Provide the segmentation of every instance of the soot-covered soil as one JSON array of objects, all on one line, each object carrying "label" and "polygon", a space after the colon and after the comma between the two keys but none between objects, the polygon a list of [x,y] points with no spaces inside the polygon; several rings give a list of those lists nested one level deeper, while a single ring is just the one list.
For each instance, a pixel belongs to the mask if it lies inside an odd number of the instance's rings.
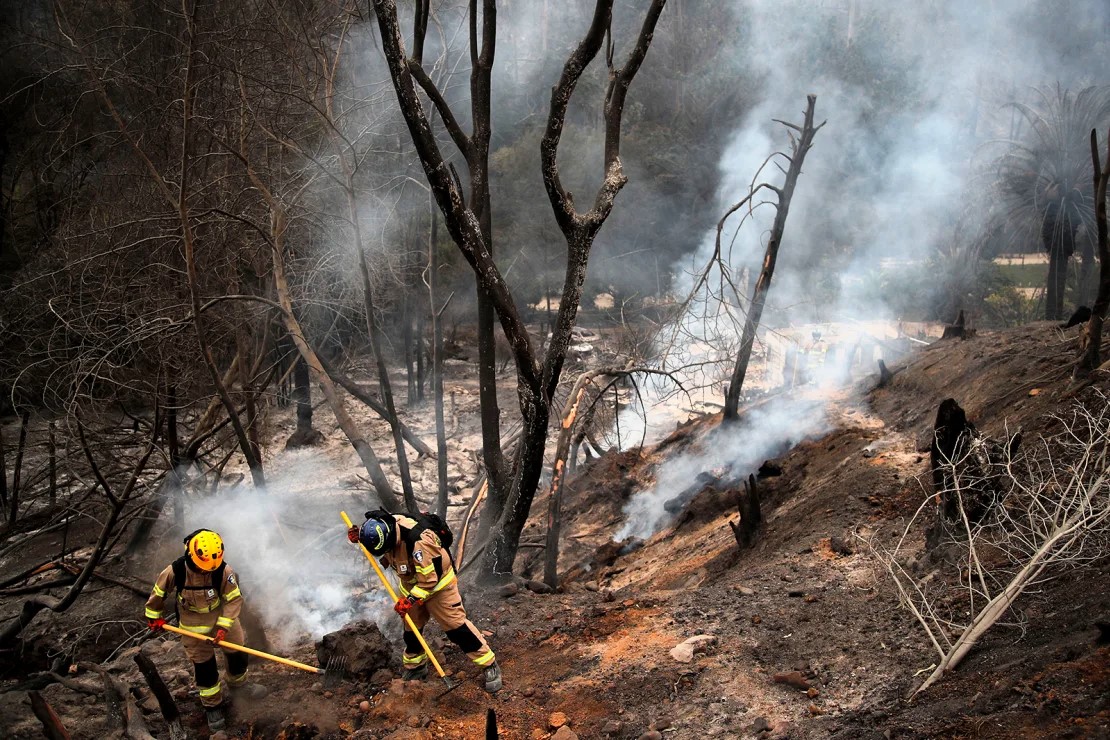
[{"label": "soot-covered soil", "polygon": [[[1020,623],[993,629],[957,670],[911,702],[905,699],[937,658],[919,625],[905,609],[869,543],[895,534],[930,493],[928,441],[937,406],[943,398],[955,397],[980,429],[997,436],[1021,426],[1029,436],[1052,427],[1051,413],[1075,399],[1094,404],[1110,384],[1102,374],[1089,387],[1074,388],[1066,366],[1074,341],[1046,323],[1020,329],[937,343],[896,365],[889,387],[839,394],[830,402],[831,431],[788,450],[758,482],[765,519],[754,547],[740,554],[727,521],[736,519],[736,486],[708,487],[671,524],[638,547],[619,555],[611,542],[628,499],[653,480],[655,464],[693,444],[720,420],[709,416],[677,430],[660,448],[607,454],[580,471],[567,487],[567,533],[560,563],[566,577],[558,593],[538,593],[522,580],[483,591],[464,573],[464,594],[473,620],[487,633],[504,669],[506,688],[493,698],[482,692],[480,675],[431,628],[428,634],[450,673],[465,677],[463,686],[443,696],[440,680],[404,683],[385,670],[369,681],[327,689],[314,677],[255,661],[255,676],[273,690],[267,700],[236,705],[229,734],[236,737],[484,738],[487,708],[494,708],[503,738],[923,738],[1108,737],[1110,722],[1110,647],[1099,645],[1095,622],[1110,617],[1107,558],[1065,573],[1020,601]],[[133,662],[133,650],[149,650],[176,692],[191,736],[206,737],[203,716],[191,695],[187,664],[175,640],[150,640],[115,654],[108,666],[128,685],[154,736],[169,736]],[[108,736],[98,677],[78,667],[69,687],[54,683],[42,690],[76,739]],[[101,584],[73,607],[78,621],[106,613],[130,616],[141,603],[139,595]],[[35,737],[41,733],[23,690],[0,693],[0,736]],[[542,572],[542,551],[524,550],[516,572],[533,578]],[[307,637],[290,648],[291,657],[314,663],[313,643]],[[46,641],[31,638],[29,663],[41,670]],[[8,664],[8,690],[33,671]],[[94,643],[79,650],[83,661],[109,658]],[[532,532],[542,534],[546,499],[539,497]],[[101,642],[115,647],[119,635],[105,633]],[[9,613],[16,598],[4,597],[0,605]],[[698,636],[684,653],[675,647]]]}]

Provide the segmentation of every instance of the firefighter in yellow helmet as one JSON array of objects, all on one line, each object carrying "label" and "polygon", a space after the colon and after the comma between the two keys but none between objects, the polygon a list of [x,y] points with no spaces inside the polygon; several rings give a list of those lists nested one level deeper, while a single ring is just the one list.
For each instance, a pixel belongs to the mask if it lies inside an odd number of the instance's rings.
[{"label": "firefighter in yellow helmet", "polygon": [[[161,631],[166,622],[164,618],[164,606],[167,595],[172,591],[176,592],[174,601],[181,629],[212,637],[217,644],[225,639],[235,644],[244,644],[244,632],[238,617],[244,603],[237,576],[223,558],[224,548],[222,538],[214,531],[200,528],[184,538],[185,553],[160,572],[146,604],[145,613],[150,630]],[[187,655],[194,665],[194,674],[201,702],[205,709],[210,730],[214,732],[225,727],[224,698],[213,643],[182,636],[181,640]],[[260,698],[268,693],[263,686],[247,682],[248,657],[245,653],[224,649],[227,666],[227,683],[234,695],[254,699]]]}]

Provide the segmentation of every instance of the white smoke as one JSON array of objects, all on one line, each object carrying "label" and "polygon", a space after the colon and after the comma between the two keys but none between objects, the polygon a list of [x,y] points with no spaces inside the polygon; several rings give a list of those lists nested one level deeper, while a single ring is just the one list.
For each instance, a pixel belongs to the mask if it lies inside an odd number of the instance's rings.
[{"label": "white smoke", "polygon": [[636,494],[625,507],[627,521],[614,538],[619,541],[631,536],[646,539],[664,525],[672,516],[664,507],[667,502],[695,483],[699,475],[712,470],[725,469],[723,477],[743,477],[752,472],[766,459],[780,453],[783,448],[827,431],[828,423],[824,403],[818,400],[797,396],[781,396],[747,412],[737,425],[714,429],[696,444],[692,450],[666,460],[657,471],[655,485],[650,489]]},{"label": "white smoke", "polygon": [[186,532],[203,526],[219,533],[225,542],[225,561],[239,574],[243,595],[272,631],[271,639],[288,643],[310,634],[314,639],[361,618],[376,621],[383,632],[398,628],[385,593],[360,550],[348,542],[339,511],[346,510],[354,523],[362,522],[365,505],[338,485],[334,464],[316,450],[309,448],[282,452],[268,464],[267,491],[245,488],[200,501],[193,501],[186,511]]},{"label": "white smoke", "polygon": [[[1013,133],[1005,102],[1026,97],[1032,87],[1056,83],[1073,89],[1107,81],[1092,77],[1107,49],[1110,7],[1101,0],[1056,4],[1007,1],[984,4],[947,0],[897,4],[866,0],[815,3],[798,0],[744,0],[733,11],[745,30],[732,53],[738,76],[760,78],[760,97],[736,128],[720,165],[719,214],[747,194],[759,167],[773,150],[790,151],[785,129],[773,119],[800,124],[807,93],[817,95],[816,122],[827,120],[807,157],[789,215],[752,362],[756,368],[768,332],[834,324],[840,329],[868,323],[902,319],[892,302],[907,297],[891,290],[892,269],[909,272],[919,293],[940,287],[938,275],[928,273],[927,260],[943,244],[970,237],[954,226],[966,212],[986,212],[975,172],[990,143]],[[826,413],[819,403],[783,396],[746,413],[739,425],[710,433],[694,450],[662,464],[654,488],[636,494],[625,509],[629,519],[617,536],[649,536],[670,519],[663,505],[694,483],[697,474],[727,465],[743,475],[772,451],[826,429]],[[685,315],[661,332],[662,368],[675,372],[686,387],[696,390],[695,402],[723,395],[745,309],[725,294],[728,311],[719,310],[720,295],[703,297],[702,311]],[[722,235],[734,281],[748,268],[749,282],[738,287],[746,294],[758,274],[774,210],[757,209],[730,244],[738,218],[734,217]],[[636,445],[641,434],[650,442],[672,429],[675,417],[658,413],[657,405],[676,406],[673,384],[644,378],[642,397],[647,410],[634,405],[619,416],[623,443]],[[696,252],[674,266],[674,295],[682,301],[713,254],[716,233],[710,229]],[[781,175],[772,165],[758,180],[781,186]],[[821,382],[842,383],[845,377],[831,367]],[[1086,32],[1090,44],[1060,42]],[[720,275],[714,271],[708,283],[717,289]],[[752,395],[751,369],[743,393]],[[780,368],[768,367],[772,381]]]}]

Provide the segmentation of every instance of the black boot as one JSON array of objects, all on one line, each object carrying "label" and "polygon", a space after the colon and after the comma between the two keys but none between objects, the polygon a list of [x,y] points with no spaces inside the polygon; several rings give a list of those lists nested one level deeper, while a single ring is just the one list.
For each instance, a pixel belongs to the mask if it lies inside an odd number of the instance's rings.
[{"label": "black boot", "polygon": [[411,668],[405,668],[401,675],[402,680],[424,681],[428,676],[428,669],[427,662],[419,666]]},{"label": "black boot", "polygon": [[206,707],[206,714],[207,722],[210,732],[214,733],[225,728],[226,722],[223,704],[213,707]]},{"label": "black boot", "polygon": [[502,681],[501,670],[498,664],[494,664],[485,669],[484,675],[485,683],[484,689],[491,694],[501,690],[502,686]]}]

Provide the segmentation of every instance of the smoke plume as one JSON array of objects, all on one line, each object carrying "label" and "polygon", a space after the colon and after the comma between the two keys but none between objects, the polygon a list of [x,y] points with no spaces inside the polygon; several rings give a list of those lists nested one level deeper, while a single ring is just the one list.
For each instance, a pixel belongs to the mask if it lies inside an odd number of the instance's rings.
[{"label": "smoke plume", "polygon": [[[744,31],[730,52],[738,76],[758,79],[756,99],[733,132],[720,164],[719,214],[748,193],[761,163],[775,150],[789,151],[786,131],[774,119],[799,123],[807,94],[817,94],[816,121],[828,120],[809,153],[792,203],[753,361],[757,366],[767,332],[805,325],[861,327],[866,322],[918,317],[932,310],[945,288],[934,259],[956,244],[974,239],[989,214],[990,192],[982,175],[998,140],[1015,137],[1014,118],[1005,103],[1029,99],[1032,87],[1057,84],[1074,89],[1107,82],[1092,75],[1104,67],[1110,28],[1110,6],[1097,0],[1059,3],[1009,1],[979,4],[948,0],[897,4],[860,0],[815,4],[793,0],[747,0],[733,10]],[[663,463],[654,487],[633,497],[626,510],[629,518],[619,536],[648,536],[670,520],[662,506],[708,469],[724,467],[743,473],[755,468],[768,452],[827,428],[823,403],[782,396],[748,412],[740,426],[713,431],[694,451]],[[746,306],[727,295],[703,295],[695,307],[723,300],[727,310],[690,311],[660,333],[662,365],[699,393],[697,400],[721,396]],[[762,206],[735,235],[726,261],[733,277],[757,275],[775,210]],[[649,440],[666,429],[644,427],[657,403],[674,405],[673,387],[645,378],[647,410],[629,409],[619,419],[626,440],[645,430]],[[714,251],[715,232],[708,229],[698,249],[674,265],[674,293],[685,298]],[[759,179],[781,185],[777,170],[770,166]],[[725,229],[724,242],[733,240],[736,218]],[[1011,245],[1010,252],[1036,249],[1034,243]],[[708,284],[720,285],[716,272]]]}]

